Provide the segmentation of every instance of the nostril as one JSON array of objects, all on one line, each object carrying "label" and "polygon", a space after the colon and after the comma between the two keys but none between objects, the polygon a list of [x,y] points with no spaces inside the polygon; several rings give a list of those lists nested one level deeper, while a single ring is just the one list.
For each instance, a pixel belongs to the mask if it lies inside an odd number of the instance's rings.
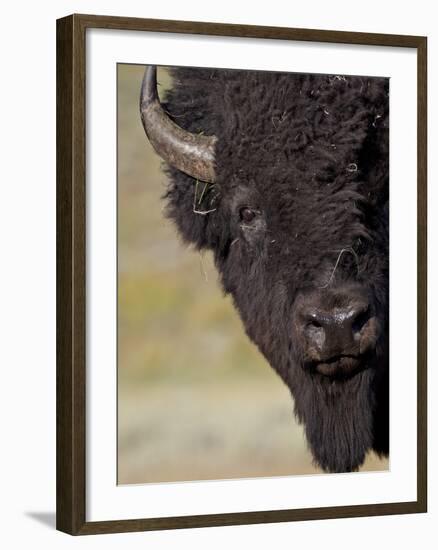
[{"label": "nostril", "polygon": [[305,323],[303,332],[308,343],[320,350],[321,350],[324,344],[326,336],[325,331],[323,325],[319,321],[315,319],[311,319]]},{"label": "nostril", "polygon": [[320,329],[324,328],[327,320],[325,312],[319,309],[314,308],[310,308],[301,312],[301,321],[302,325],[306,328],[311,328]]},{"label": "nostril", "polygon": [[359,333],[367,323],[371,317],[370,310],[368,307],[367,309],[358,313],[354,319],[352,325],[352,329],[353,333]]}]

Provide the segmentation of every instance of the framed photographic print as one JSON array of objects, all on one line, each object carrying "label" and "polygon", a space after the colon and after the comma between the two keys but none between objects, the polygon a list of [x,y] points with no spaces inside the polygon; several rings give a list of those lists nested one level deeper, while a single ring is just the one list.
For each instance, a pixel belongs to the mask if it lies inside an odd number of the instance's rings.
[{"label": "framed photographic print", "polygon": [[424,512],[427,506],[426,384],[426,37],[77,15],[57,21],[57,528],[73,535]]}]

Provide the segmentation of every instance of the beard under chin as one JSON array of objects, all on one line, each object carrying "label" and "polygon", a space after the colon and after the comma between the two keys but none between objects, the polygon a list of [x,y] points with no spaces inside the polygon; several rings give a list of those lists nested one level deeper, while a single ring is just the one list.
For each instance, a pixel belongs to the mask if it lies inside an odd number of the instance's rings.
[{"label": "beard under chin", "polygon": [[349,472],[357,470],[363,463],[367,453],[373,446],[373,427],[375,404],[375,393],[373,389],[375,374],[375,368],[368,368],[347,379],[340,380],[309,372],[300,368],[293,374],[293,382],[290,386],[295,403],[295,414],[304,427],[309,447],[316,463],[326,472]]}]

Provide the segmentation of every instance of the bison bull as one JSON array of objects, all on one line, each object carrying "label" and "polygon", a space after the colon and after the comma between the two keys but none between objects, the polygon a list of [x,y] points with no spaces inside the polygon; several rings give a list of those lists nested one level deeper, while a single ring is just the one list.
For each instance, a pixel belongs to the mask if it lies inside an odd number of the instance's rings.
[{"label": "bison bull", "polygon": [[174,86],[162,106],[157,93],[155,67],[147,67],[142,86],[140,108],[144,129],[156,151],[166,161],[170,183],[166,194],[167,212],[185,241],[200,249],[211,249],[224,291],[231,294],[247,333],[292,392],[296,417],[303,425],[314,460],[325,471],[342,472],[358,470],[370,449],[381,455],[388,455],[388,244],[388,79],[185,68],[173,69]]}]

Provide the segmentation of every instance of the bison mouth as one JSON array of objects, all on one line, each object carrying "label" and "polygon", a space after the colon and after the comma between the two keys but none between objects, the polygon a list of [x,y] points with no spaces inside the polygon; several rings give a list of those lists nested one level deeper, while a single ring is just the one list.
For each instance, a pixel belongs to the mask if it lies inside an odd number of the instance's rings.
[{"label": "bison mouth", "polygon": [[310,364],[313,371],[319,374],[330,377],[336,377],[343,378],[350,377],[366,368],[367,361],[365,361],[365,357],[358,355],[341,354],[319,361],[314,361]]}]

